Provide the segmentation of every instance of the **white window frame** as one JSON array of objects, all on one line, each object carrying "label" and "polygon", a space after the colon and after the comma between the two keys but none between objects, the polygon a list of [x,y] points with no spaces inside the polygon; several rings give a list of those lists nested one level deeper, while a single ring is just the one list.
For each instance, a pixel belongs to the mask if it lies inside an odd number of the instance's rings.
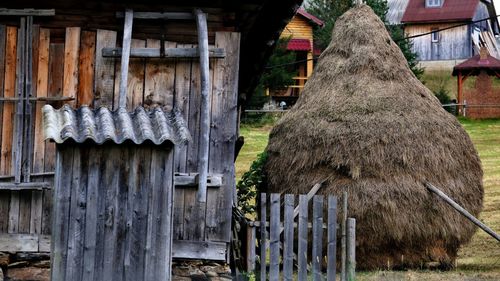
[{"label": "white window frame", "polygon": [[425,4],[426,2],[426,7],[430,8],[434,8],[441,7],[444,1],[445,0],[424,0],[426,1]]},{"label": "white window frame", "polygon": [[438,43],[440,41],[440,37],[439,30],[437,29],[432,29],[431,32],[431,42],[434,43]]}]

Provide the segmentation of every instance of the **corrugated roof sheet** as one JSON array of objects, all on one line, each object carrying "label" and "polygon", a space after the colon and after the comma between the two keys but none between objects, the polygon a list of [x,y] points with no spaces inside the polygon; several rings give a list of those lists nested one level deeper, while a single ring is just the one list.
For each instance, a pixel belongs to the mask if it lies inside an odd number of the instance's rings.
[{"label": "corrugated roof sheet", "polygon": [[454,76],[458,75],[458,71],[466,72],[470,71],[479,70],[500,71],[500,60],[497,59],[490,55],[487,55],[486,59],[481,59],[479,55],[475,55],[469,59],[457,65],[453,69],[453,74]]},{"label": "corrugated roof sheet", "polygon": [[108,140],[118,144],[128,140],[137,144],[141,144],[148,140],[158,145],[168,141],[177,144],[183,143],[190,140],[190,135],[183,119],[178,111],[166,112],[160,108],[156,108],[149,110],[139,107],[133,112],[128,112],[123,108],[115,111],[111,111],[105,107],[97,109],[92,109],[86,106],[74,109],[67,105],[59,109],[55,109],[49,105],[45,105],[43,108],[44,131],[46,139],[50,139],[58,143],[62,143],[70,139],[80,143],[91,140],[100,145]]},{"label": "corrugated roof sheet", "polygon": [[425,8],[425,0],[410,0],[401,21],[404,23],[429,22],[450,21],[471,20],[473,17],[480,0],[444,0],[442,7],[436,8]]},{"label": "corrugated roof sheet", "polygon": [[294,51],[307,51],[311,50],[311,42],[307,39],[290,39],[288,42],[287,46],[287,50]]}]

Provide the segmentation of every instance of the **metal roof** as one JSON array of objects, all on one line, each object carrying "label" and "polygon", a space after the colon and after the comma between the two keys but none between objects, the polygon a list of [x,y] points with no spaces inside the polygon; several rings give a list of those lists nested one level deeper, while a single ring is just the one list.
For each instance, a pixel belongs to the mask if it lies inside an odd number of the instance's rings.
[{"label": "metal roof", "polygon": [[128,112],[122,108],[115,111],[110,111],[107,107],[102,107],[98,109],[92,109],[86,106],[74,109],[66,105],[59,109],[55,109],[48,104],[43,107],[43,115],[45,139],[50,139],[58,143],[63,143],[70,139],[80,143],[91,140],[98,144],[102,144],[107,141],[111,141],[117,144],[123,143],[128,140],[137,144],[141,144],[148,140],[157,145],[168,141],[174,144],[179,144],[190,140],[190,135],[182,117],[178,111],[167,112],[158,107],[148,110],[138,106],[133,112]]},{"label": "metal roof", "polygon": [[287,50],[294,51],[310,51],[312,46],[311,42],[307,39],[290,39],[288,42],[287,46]]},{"label": "metal roof", "polygon": [[457,65],[453,68],[453,75],[456,76],[459,72],[464,73],[468,73],[480,70],[495,71],[500,71],[500,60],[497,59],[488,54],[484,59],[480,55],[476,55],[461,63]]},{"label": "metal roof", "polygon": [[315,16],[309,13],[305,10],[303,8],[299,8],[297,11],[297,14],[302,16],[309,20],[311,22],[321,27],[325,26],[324,25],[324,22]]},{"label": "metal roof", "polygon": [[444,1],[441,7],[436,7],[426,8],[425,4],[426,0],[409,0],[406,10],[401,20],[404,23],[431,22],[453,21],[470,20],[474,17],[475,12],[480,0],[441,0]]}]

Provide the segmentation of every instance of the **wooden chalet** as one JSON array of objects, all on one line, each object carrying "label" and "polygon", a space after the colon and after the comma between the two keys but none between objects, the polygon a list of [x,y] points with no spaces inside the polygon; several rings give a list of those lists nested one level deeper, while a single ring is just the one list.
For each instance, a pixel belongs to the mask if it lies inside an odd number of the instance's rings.
[{"label": "wooden chalet", "polygon": [[[131,111],[139,107],[178,112],[185,122],[192,139],[186,144],[177,144],[171,154],[174,177],[172,232],[172,254],[174,258],[205,259],[226,261],[229,255],[232,209],[235,198],[235,177],[234,173],[235,143],[238,136],[238,107],[253,89],[276,40],[302,2],[298,0],[276,1],[265,0],[219,1],[132,1],[19,0],[0,3],[0,251],[19,252],[50,252],[50,236],[55,230],[51,220],[54,207],[60,203],[53,193],[56,162],[55,143],[43,140],[42,107],[47,104],[57,108],[66,105],[74,109],[85,106],[96,109],[104,107],[115,112],[119,108]],[[80,235],[96,235],[91,227]],[[312,37],[307,37],[311,46],[304,56],[308,57],[312,47]],[[310,66],[304,66],[304,77],[310,73]],[[82,208],[81,202],[65,202]],[[161,169],[144,164],[143,169]],[[106,215],[98,212],[97,219],[104,219]],[[312,21],[301,16],[298,21]],[[73,169],[62,164],[61,169]]]},{"label": "wooden chalet", "polygon": [[294,104],[300,93],[305,83],[312,73],[314,65],[313,57],[319,53],[320,51],[314,48],[313,31],[314,27],[321,27],[325,24],[321,20],[306,11],[302,8],[298,8],[297,12],[290,22],[287,24],[280,37],[289,40],[286,47],[288,51],[296,53],[296,60],[301,62],[292,66],[297,73],[297,74],[294,78],[294,83],[288,86],[287,89],[280,91],[270,91],[269,93],[275,102],[285,101],[288,104]]},{"label": "wooden chalet", "polygon": [[485,45],[493,56],[500,57],[500,51],[495,36],[499,34],[499,26],[493,1],[487,0],[388,0],[389,9],[386,20],[393,24],[404,24],[404,33],[408,36],[426,35],[412,38],[413,50],[417,53],[419,61],[432,61],[463,60],[478,54],[481,46]]}]

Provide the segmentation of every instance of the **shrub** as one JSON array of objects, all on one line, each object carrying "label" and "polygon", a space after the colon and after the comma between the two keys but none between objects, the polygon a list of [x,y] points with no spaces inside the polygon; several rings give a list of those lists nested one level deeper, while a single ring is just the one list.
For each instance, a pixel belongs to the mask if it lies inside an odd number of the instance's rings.
[{"label": "shrub", "polygon": [[257,156],[257,158],[251,165],[250,169],[244,173],[241,179],[237,184],[238,208],[248,217],[254,217],[255,215],[256,198],[257,192],[265,181],[265,176],[263,170],[265,164],[267,160],[267,154],[264,152]]}]

